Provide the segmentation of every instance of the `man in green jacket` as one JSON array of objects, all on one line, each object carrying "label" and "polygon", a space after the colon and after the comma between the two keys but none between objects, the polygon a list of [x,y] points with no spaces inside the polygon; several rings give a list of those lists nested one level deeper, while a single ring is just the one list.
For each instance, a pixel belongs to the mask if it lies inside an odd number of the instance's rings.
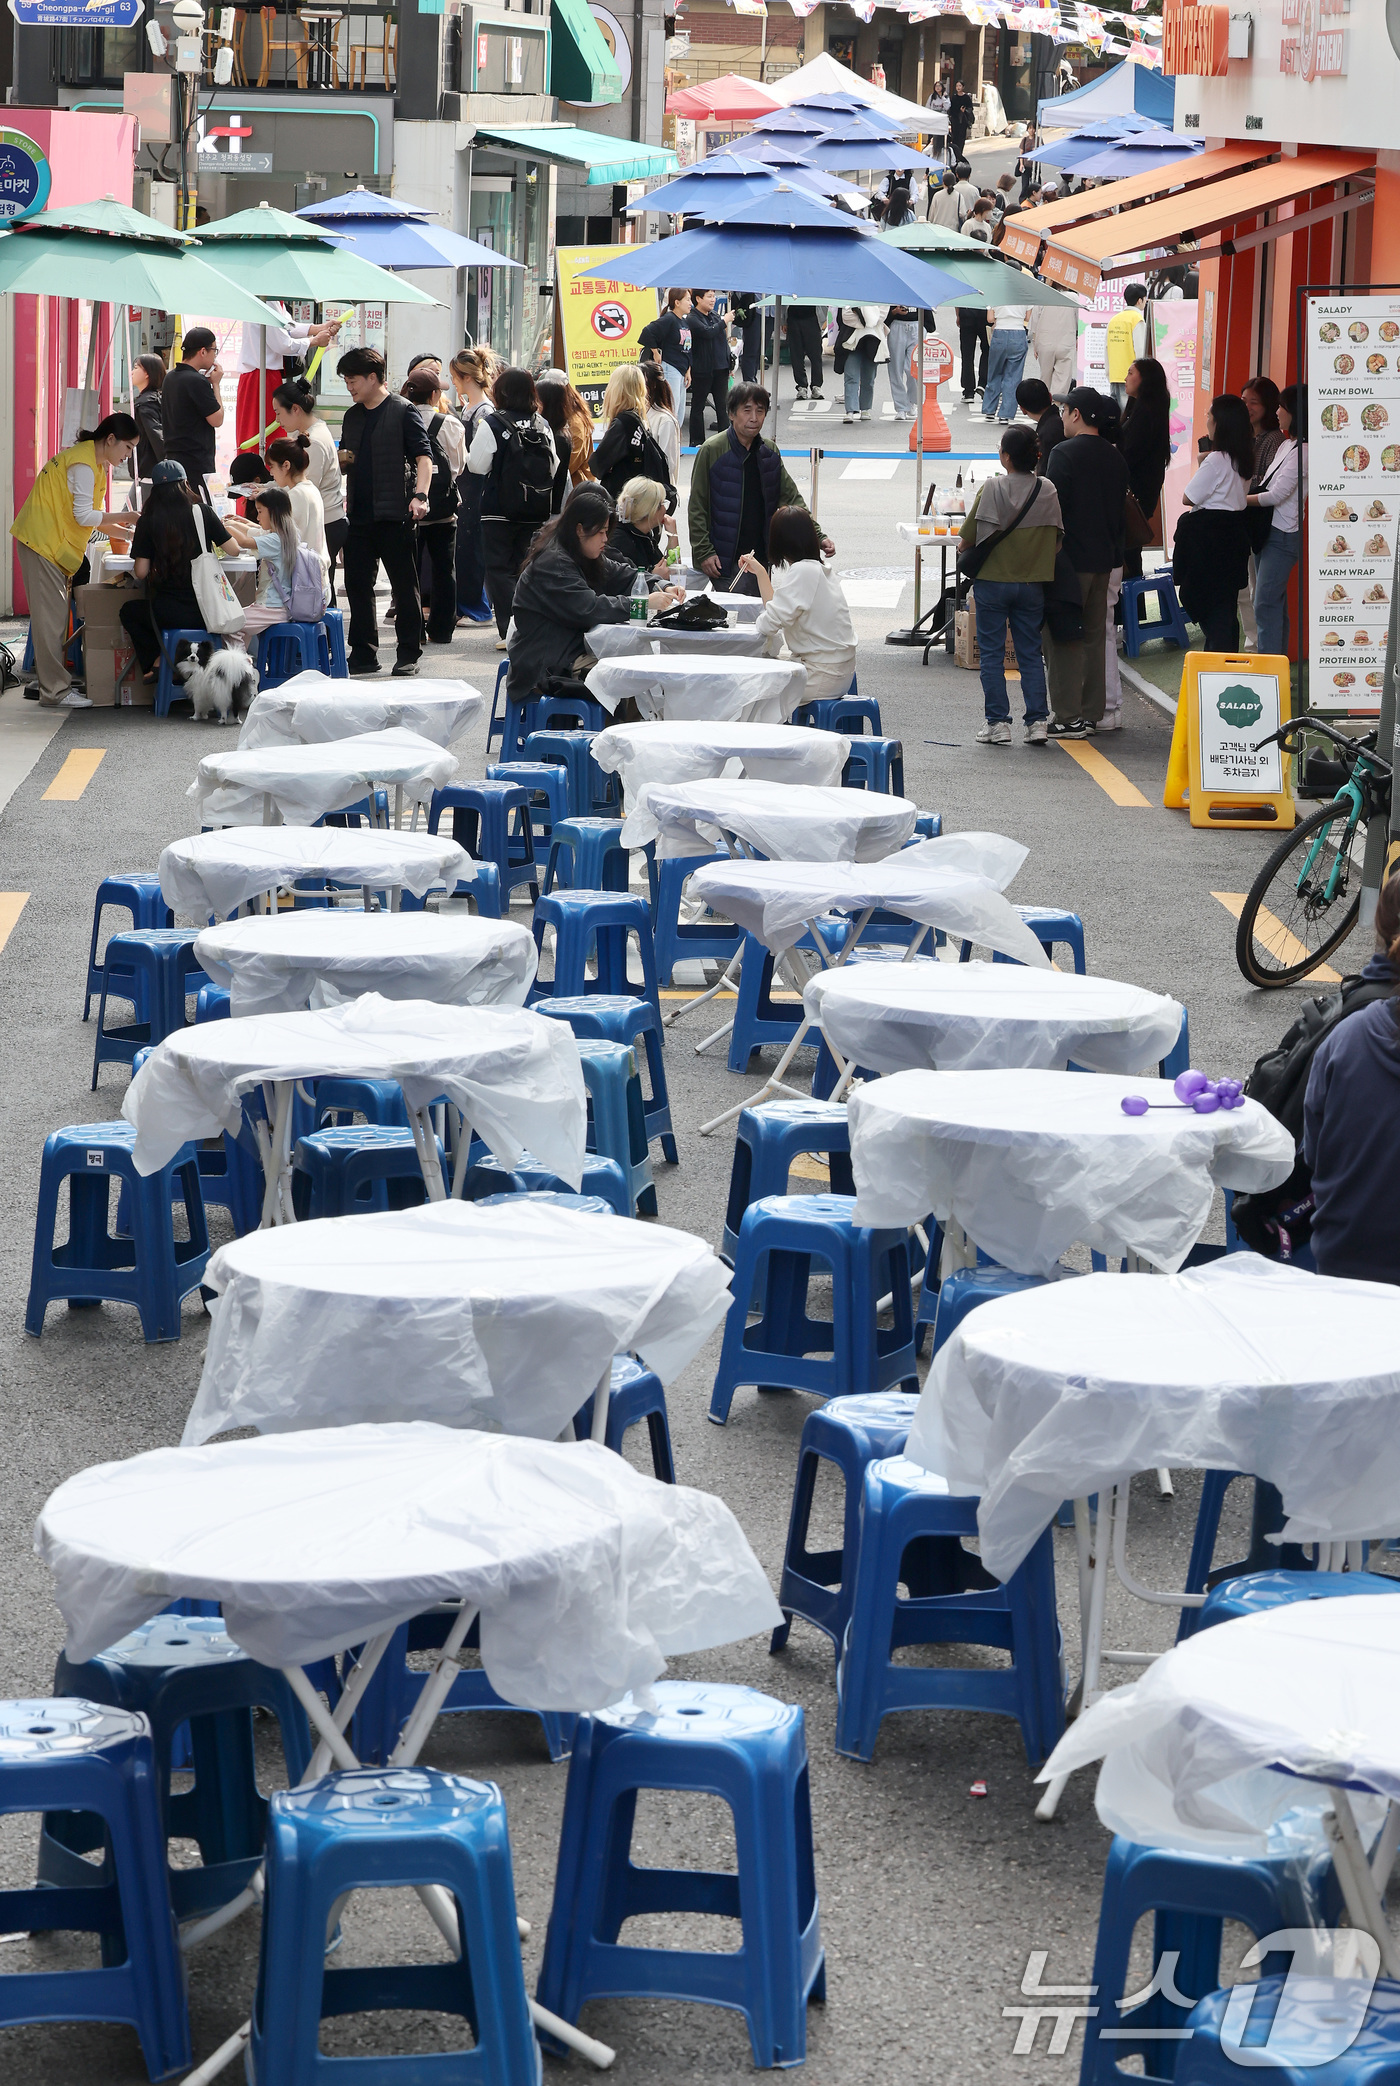
[{"label": "man in green jacket", "polygon": [[[728,591],[756,592],[756,584],[737,568],[746,551],[767,565],[769,523],[780,506],[806,507],[775,445],[762,439],[761,431],[771,401],[768,391],[758,384],[741,383],[728,392],[729,429],[708,439],[698,450],[694,462],[688,513],[691,563]],[[823,537],[823,554],[834,555],[835,544]]]}]

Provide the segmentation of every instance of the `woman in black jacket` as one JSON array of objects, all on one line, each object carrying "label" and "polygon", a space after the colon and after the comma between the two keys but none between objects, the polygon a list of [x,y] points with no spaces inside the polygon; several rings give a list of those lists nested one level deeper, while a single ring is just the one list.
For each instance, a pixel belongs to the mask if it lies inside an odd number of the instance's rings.
[{"label": "woman in black jacket", "polygon": [[[541,529],[525,560],[515,587],[514,620],[509,639],[508,695],[521,700],[543,689],[551,676],[571,674],[586,646],[587,632],[596,625],[628,622],[631,612],[630,596],[637,572],[632,562],[607,556],[609,530],[614,514],[613,501],[599,485],[587,484],[574,489],[560,514]],[[648,612],[664,608],[683,595],[683,589],[660,588],[648,594]]]},{"label": "woman in black jacket", "polygon": [[166,368],[161,357],[152,353],[139,355],[132,367],[133,409],[139,432],[136,460],[136,477],[149,481],[156,463],[164,459],[164,450],[161,390]]},{"label": "woman in black jacket", "polygon": [[605,431],[592,456],[593,476],[616,501],[629,481],[639,476],[659,482],[666,490],[668,512],[675,507],[675,493],[668,461],[646,424],[648,397],[645,377],[639,364],[625,364],[616,369],[609,381],[603,404]]},{"label": "woman in black jacket", "polygon": [[[1156,512],[1171,454],[1170,431],[1170,397],[1165,371],[1160,362],[1143,357],[1131,363],[1124,384],[1128,396],[1122,420],[1120,447],[1129,470],[1129,487],[1144,517],[1150,521]],[[1129,543],[1124,563],[1124,577],[1139,577],[1142,572],[1141,547]]]}]

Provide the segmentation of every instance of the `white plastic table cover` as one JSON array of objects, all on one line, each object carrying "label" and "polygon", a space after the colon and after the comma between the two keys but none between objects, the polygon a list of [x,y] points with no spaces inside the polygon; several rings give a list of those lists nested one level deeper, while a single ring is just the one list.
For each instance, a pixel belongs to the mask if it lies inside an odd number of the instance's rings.
[{"label": "white plastic table cover", "polygon": [[610,714],[626,697],[634,700],[643,716],[684,721],[706,719],[775,723],[785,721],[804,698],[807,672],[798,662],[760,657],[738,659],[689,652],[658,656],[640,655],[599,661],[585,676],[588,689]]},{"label": "white plastic table cover", "polygon": [[485,695],[464,681],[452,679],[421,679],[406,683],[366,683],[306,671],[256,696],[245,718],[237,744],[244,750],[283,744],[322,743],[401,726],[443,748],[453,745],[479,717],[485,705]]},{"label": "white plastic table cover", "polygon": [[[1134,1840],[1228,1855],[1284,1855],[1320,1837],[1306,1825],[1332,1799],[1331,1783],[1400,1800],[1400,1726],[1394,1710],[1400,1687],[1400,1596],[1382,1593],[1290,1605],[1202,1630],[1155,1661],[1140,1680],[1104,1695],[1071,1725],[1042,1771],[1045,1780],[1104,1758],[1095,1802],[1104,1824]],[[1366,1840],[1381,1807],[1352,1799]]]},{"label": "white plastic table cover", "polygon": [[438,1006],[424,1001],[392,1001],[371,993],[340,1007],[209,1022],[179,1031],[155,1047],[123,1098],[123,1115],[135,1127],[134,1162],[143,1175],[168,1162],[184,1142],[240,1128],[242,1095],[264,1082],[339,1076],[397,1079],[410,1109],[423,1108],[445,1094],[504,1164],[514,1167],[525,1150],[576,1188],[582,1177],[586,1113],[584,1085],[576,1043],[567,1025],[519,1008]]},{"label": "white plastic table cover", "polygon": [[[1170,1082],[1113,1075],[1086,1077],[1058,1071],[1005,1069],[949,1072],[904,1071],[854,1089],[848,1106],[858,1222],[881,1228],[919,1222],[931,1211],[945,1225],[951,1218],[998,1263],[1024,1274],[1050,1275],[1062,1253],[1077,1241],[1109,1254],[1136,1253],[1166,1273],[1174,1273],[1204,1229],[1215,1187],[1258,1192],[1286,1181],[1296,1159],[1292,1135],[1255,1101],[1207,1116],[1179,1107]],[[1141,1117],[1126,1117],[1119,1103],[1132,1092],[1160,1105]]]},{"label": "white plastic table cover", "polygon": [[1005,1581],[1066,1498],[1083,1498],[1127,1472],[1162,1467],[1199,1467],[1251,1472],[1282,1491],[1289,1541],[1346,1541],[1400,1531],[1400,1291],[1387,1285],[1319,1277],[1247,1254],[1236,1254],[1177,1275],[1104,1273],[1068,1279],[978,1307],[946,1342],[933,1364],[904,1453],[947,1478],[953,1491],[978,1494],[983,1560]]},{"label": "white plastic table cover", "polygon": [[727,832],[769,858],[787,861],[878,861],[899,849],[912,834],[919,810],[911,800],[871,791],[723,778],[649,787],[640,793],[659,830],[659,853],[666,857],[714,851]]},{"label": "white plastic table cover", "polygon": [[270,889],[288,887],[300,879],[325,877],[333,882],[379,890],[406,889],[421,900],[432,888],[469,880],[478,866],[450,836],[360,828],[237,826],[188,836],[168,844],[159,857],[158,872],[165,901],[177,915],[196,921],[229,914]]},{"label": "white plastic table cover", "polygon": [[788,785],[807,784],[825,787],[838,784],[850,751],[845,735],[810,728],[739,721],[717,722],[659,720],[605,728],[593,741],[591,755],[602,769],[620,776],[627,813],[621,835],[628,848],[640,848],[657,838],[658,826],[645,801],[648,785],[717,778],[733,765],[748,779]]},{"label": "white plastic table cover", "polygon": [[[871,908],[890,908],[921,924],[994,948],[1021,963],[1048,967],[1044,950],[994,880],[942,855],[943,841],[937,838],[902,850],[876,863],[729,860],[697,870],[689,883],[692,895],[777,950],[792,946],[808,922],[826,912],[859,913]],[[985,834],[987,860],[1001,868],[1001,853],[1016,857],[1012,876],[1027,850]]]},{"label": "white plastic table cover", "polygon": [[233,1426],[279,1432],[408,1418],[555,1440],[595,1389],[615,1354],[633,1348],[664,1382],[681,1373],[730,1305],[729,1273],[704,1240],[652,1223],[616,1230],[623,1219],[512,1199],[490,1210],[451,1200],[397,1213],[345,1217],[252,1233],[220,1249],[210,1263],[205,1282],[217,1291],[202,1379],[182,1440],[191,1445]]},{"label": "white plastic table cover", "polygon": [[195,958],[216,984],[229,988],[234,1017],[333,1005],[373,991],[391,1000],[428,1000],[441,1005],[522,1006],[536,972],[537,954],[530,930],[521,923],[462,914],[365,912],[309,909],[274,916],[255,916],[205,929],[195,941]]},{"label": "white plastic table cover", "polygon": [[53,1572],[70,1658],[90,1659],[180,1597],[218,1599],[229,1634],[254,1658],[272,1665],[305,1664],[397,1626],[438,1601],[459,1599],[480,1609],[482,1664],[502,1698],[525,1707],[578,1711],[600,1708],[659,1677],[669,1656],[707,1649],[775,1627],[781,1616],[768,1583],[729,1507],[709,1494],[645,1477],[613,1452],[592,1443],[553,1444],[408,1423],[249,1439],[197,1448],[165,1448],[79,1473],[53,1492],[38,1518],[34,1546]]},{"label": "white plastic table cover", "polygon": [[672,630],[630,622],[597,626],[586,633],[585,648],[599,661],[645,655],[699,654],[714,660],[726,658],[758,658],[769,654],[777,638],[761,636],[751,627],[718,627],[709,631]]},{"label": "white plastic table cover", "polygon": [[424,803],[457,772],[456,756],[414,732],[397,728],[360,734],[322,744],[282,743],[248,750],[236,749],[204,755],[187,794],[195,803],[203,824],[262,822],[265,798],[270,798],[284,822],[311,824],[326,814],[358,802],[378,786],[400,786],[411,799]]},{"label": "white plastic table cover", "polygon": [[1060,1068],[1070,1061],[1094,1071],[1127,1073],[1156,1067],[1178,1040],[1183,1010],[1175,1000],[1119,981],[1018,966],[971,962],[894,966],[854,965],[817,973],[803,994],[807,1010],[843,1055],[880,1074],[915,1068],[960,1070],[1010,1066]]}]

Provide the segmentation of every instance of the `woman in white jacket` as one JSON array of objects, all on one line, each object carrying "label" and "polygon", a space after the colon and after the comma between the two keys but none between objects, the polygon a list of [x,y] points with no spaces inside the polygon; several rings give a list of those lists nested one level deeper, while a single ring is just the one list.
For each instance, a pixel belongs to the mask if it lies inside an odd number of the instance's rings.
[{"label": "woman in white jacket", "polygon": [[746,553],[739,560],[740,569],[753,575],[764,604],[754,625],[757,632],[765,636],[782,633],[790,656],[805,667],[807,679],[801,699],[804,703],[848,694],[855,667],[857,638],[844,596],[821,562],[821,527],[805,508],[788,506],[776,509],[769,528],[769,555],[773,576],[752,554]]},{"label": "woman in white jacket", "polygon": [[844,424],[871,419],[876,366],[888,360],[887,333],[887,305],[839,307],[837,354],[843,357]]}]

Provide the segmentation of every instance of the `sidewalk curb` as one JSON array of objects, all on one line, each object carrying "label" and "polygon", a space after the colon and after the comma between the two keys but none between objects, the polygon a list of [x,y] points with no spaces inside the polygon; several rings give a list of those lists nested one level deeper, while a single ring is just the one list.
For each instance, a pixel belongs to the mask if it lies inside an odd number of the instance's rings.
[{"label": "sidewalk curb", "polygon": [[1121,657],[1118,663],[1120,676],[1125,679],[1141,694],[1146,697],[1168,715],[1175,718],[1178,703],[1134,671]]}]

